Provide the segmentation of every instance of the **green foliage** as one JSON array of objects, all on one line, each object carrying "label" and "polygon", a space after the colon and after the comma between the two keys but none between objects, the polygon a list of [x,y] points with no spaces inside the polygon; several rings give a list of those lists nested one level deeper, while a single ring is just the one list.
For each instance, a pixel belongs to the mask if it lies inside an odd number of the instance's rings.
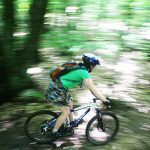
[{"label": "green foliage", "polygon": [[50,0],[52,1],[44,0],[24,0],[4,1],[0,1],[0,35],[1,57],[2,63],[1,67],[3,71],[2,74],[2,78],[6,78],[1,83],[8,86],[6,92],[4,87],[1,91],[4,98],[3,93],[8,93],[8,91],[12,92],[18,88],[18,91],[30,86],[27,86],[26,72],[26,68],[40,61],[39,48],[47,48],[55,50],[60,55],[76,55],[86,51],[91,51],[102,50],[111,55],[120,51],[133,51],[131,50],[141,51],[146,60],[150,60],[149,30],[150,26],[150,0],[128,0],[124,1],[106,0],[95,1],[91,0],[71,1],[67,0]]},{"label": "green foliage", "polygon": [[44,96],[44,94],[40,92],[33,89],[28,89],[24,91],[18,96],[22,99],[42,99]]},{"label": "green foliage", "polygon": [[[76,53],[76,52],[80,52],[84,49],[93,50],[100,49],[104,49],[112,51],[129,51],[134,49],[142,51],[146,54],[146,57],[149,57],[148,44],[144,38],[145,37],[139,38],[141,29],[145,29],[150,26],[145,26],[149,21],[150,12],[149,14],[150,4],[148,0],[140,1],[141,0],[136,0],[118,1],[114,0],[106,1],[98,1],[84,0],[76,3],[71,1],[67,2],[63,1],[62,2],[58,1],[53,2],[52,9],[56,5],[62,5],[64,9],[64,12],[59,12],[51,11],[58,14],[56,15],[55,20],[56,21],[50,20],[49,24],[53,24],[48,27],[48,31],[50,28],[50,32],[48,32],[43,35],[42,46],[44,41],[44,47],[48,46],[51,47],[55,47],[61,55],[72,55]],[[74,12],[74,8],[70,8],[70,12],[65,12],[65,11],[69,6],[76,7]],[[99,24],[104,22],[107,21],[103,27],[98,28]],[[59,21],[59,17],[63,18],[61,23],[61,18],[59,22]],[[68,19],[75,17],[77,19]],[[96,25],[92,26],[93,22]],[[112,23],[112,25],[109,26],[109,23]],[[59,25],[56,24],[58,20]],[[104,28],[106,24],[106,29]],[[137,30],[135,35],[135,30]],[[81,16],[85,16],[84,18]],[[118,27],[114,26],[118,25]],[[109,29],[107,29],[107,25]],[[118,24],[123,23],[120,25]]]}]

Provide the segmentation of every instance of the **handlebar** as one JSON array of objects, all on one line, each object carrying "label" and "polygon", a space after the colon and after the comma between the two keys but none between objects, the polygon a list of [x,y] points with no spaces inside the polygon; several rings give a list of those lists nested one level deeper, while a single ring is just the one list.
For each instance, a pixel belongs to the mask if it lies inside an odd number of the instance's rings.
[{"label": "handlebar", "polygon": [[[106,107],[110,108],[111,106],[110,107],[111,101],[110,103],[111,99],[108,97],[105,98],[110,101],[103,102],[103,103]],[[96,102],[96,100],[101,100],[98,98],[93,98],[93,101]]]}]

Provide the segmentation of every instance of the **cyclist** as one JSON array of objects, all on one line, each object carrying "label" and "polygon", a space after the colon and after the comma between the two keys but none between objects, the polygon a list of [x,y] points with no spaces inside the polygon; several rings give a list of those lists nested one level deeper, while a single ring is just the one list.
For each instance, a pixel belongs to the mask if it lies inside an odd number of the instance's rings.
[{"label": "cyclist", "polygon": [[[59,132],[59,129],[64,122],[67,117],[69,117],[70,121],[70,123],[72,123],[76,120],[73,119],[73,115],[70,111],[73,107],[73,102],[68,90],[72,88],[74,88],[80,85],[81,83],[89,89],[92,93],[94,95],[98,98],[103,102],[109,102],[101,92],[97,90],[97,89],[92,80],[90,73],[96,65],[100,65],[100,62],[97,56],[93,55],[95,54],[87,53],[89,54],[84,54],[82,57],[83,64],[83,68],[74,70],[66,74],[61,76],[59,80],[61,82],[50,82],[49,93],[46,95],[49,95],[48,100],[55,103],[55,105],[59,106],[60,112],[61,110],[61,114],[58,118],[55,124],[53,131],[53,135],[57,137],[61,136]],[[78,82],[73,82],[76,81]]]}]

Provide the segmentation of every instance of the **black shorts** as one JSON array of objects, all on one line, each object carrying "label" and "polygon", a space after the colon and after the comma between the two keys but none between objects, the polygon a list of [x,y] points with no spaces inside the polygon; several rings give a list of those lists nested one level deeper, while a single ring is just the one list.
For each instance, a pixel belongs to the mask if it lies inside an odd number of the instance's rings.
[{"label": "black shorts", "polygon": [[72,101],[72,99],[70,95],[69,91],[64,88],[61,83],[57,82],[55,82],[51,81],[49,85],[49,87],[46,93],[46,97],[48,101],[54,103],[55,105],[62,106],[68,106],[70,101]]}]

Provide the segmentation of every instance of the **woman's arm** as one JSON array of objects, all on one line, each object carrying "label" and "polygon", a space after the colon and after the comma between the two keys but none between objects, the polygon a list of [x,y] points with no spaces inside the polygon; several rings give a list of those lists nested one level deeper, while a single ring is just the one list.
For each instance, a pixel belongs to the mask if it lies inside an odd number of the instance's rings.
[{"label": "woman's arm", "polygon": [[90,79],[86,79],[84,80],[84,84],[92,93],[92,94],[104,102],[109,102],[109,100],[107,100],[103,94],[99,91],[98,91],[91,78]]}]

